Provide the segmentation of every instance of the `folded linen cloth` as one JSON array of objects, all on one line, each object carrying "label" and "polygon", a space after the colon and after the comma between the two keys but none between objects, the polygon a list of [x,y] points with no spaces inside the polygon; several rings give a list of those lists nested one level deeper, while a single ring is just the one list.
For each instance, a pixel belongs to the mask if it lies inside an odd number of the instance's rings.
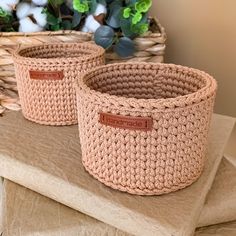
[{"label": "folded linen cloth", "polygon": [[223,158],[215,178],[214,182],[208,195],[206,199],[204,207],[199,218],[198,226],[205,226],[210,225],[236,220],[236,166],[232,165],[226,158]]},{"label": "folded linen cloth", "polygon": [[[114,227],[104,223],[72,209],[19,185],[5,179],[4,184],[4,236],[18,235],[33,236],[37,233],[43,236],[66,235],[74,236],[79,235],[91,235],[128,236],[129,234],[117,229]],[[222,161],[211,189],[207,197],[206,202],[199,220],[199,226],[221,223],[222,222],[236,220],[236,209],[235,203],[236,195],[236,169],[225,157]],[[209,236],[213,235],[222,236],[236,236],[236,221],[235,223],[215,226],[211,227],[204,227],[196,230],[195,236]]]},{"label": "folded linen cloth", "polygon": [[84,236],[97,235],[101,236],[105,235],[114,236],[127,236],[129,235],[113,227],[63,205],[57,202],[19,185],[15,183],[5,179],[4,182],[3,200],[4,204],[4,225],[3,236],[38,236],[36,235],[45,236],[77,236],[79,235]]},{"label": "folded linen cloth", "polygon": [[195,233],[195,236],[235,236],[236,234],[236,221],[232,221],[234,222],[231,222],[220,224],[215,225],[201,228],[197,229]]}]

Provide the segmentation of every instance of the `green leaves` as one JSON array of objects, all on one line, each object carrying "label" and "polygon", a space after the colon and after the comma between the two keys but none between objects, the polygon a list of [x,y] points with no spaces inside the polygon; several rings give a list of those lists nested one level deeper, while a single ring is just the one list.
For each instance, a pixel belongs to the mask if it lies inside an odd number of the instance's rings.
[{"label": "green leaves", "polygon": [[2,7],[0,7],[0,17],[2,17],[2,18],[7,16],[9,14],[7,12],[2,9]]},{"label": "green leaves", "polygon": [[95,12],[96,8],[98,3],[102,2],[102,0],[73,0],[73,6],[74,10],[78,11],[80,13],[87,13],[85,14],[89,13],[91,14]]},{"label": "green leaves", "polygon": [[152,0],[139,0],[136,4],[135,2],[135,7],[136,11],[142,13],[146,13],[150,8],[152,4]]},{"label": "green leaves", "polygon": [[130,17],[131,13],[131,8],[127,7],[128,8],[124,8],[123,11],[123,17],[126,19]]},{"label": "green leaves", "polygon": [[[126,35],[131,35],[131,33],[126,32],[129,31],[133,31],[133,33],[140,34],[147,31],[146,29],[146,25],[140,25],[137,27],[132,27],[135,25],[141,22],[144,23],[143,20],[144,19],[146,18],[146,13],[150,8],[152,4],[152,0],[126,0],[126,2],[128,6],[124,8],[123,7],[123,11],[122,18],[129,19],[131,20],[131,25],[128,30],[126,24],[123,28],[125,27]],[[132,30],[135,29],[135,31]]]},{"label": "green leaves", "polygon": [[50,25],[55,25],[60,23],[61,21],[61,19],[56,17],[56,16],[53,15],[49,12],[47,11],[45,12],[47,16],[47,23]]},{"label": "green leaves", "polygon": [[63,29],[67,30],[71,30],[72,28],[72,24],[70,20],[63,20],[61,25]]},{"label": "green leaves", "polygon": [[5,23],[9,23],[12,19],[13,18],[11,13],[8,12],[3,10],[4,9],[0,7],[0,21]]},{"label": "green leaves", "polygon": [[[47,16],[47,24],[46,29],[54,31],[62,30],[68,30],[77,29],[79,26],[81,21],[82,15],[82,14],[75,10],[71,10],[64,2],[65,1],[58,0],[54,2],[53,1],[53,6],[49,3],[47,7],[45,8],[44,12]],[[56,10],[55,12],[55,8],[56,6]],[[56,4],[61,4],[59,5]]]},{"label": "green leaves", "polygon": [[14,19],[13,18],[12,14],[8,12],[3,10],[4,9],[0,7],[0,32],[3,31],[9,32],[11,31],[15,31],[12,25]]},{"label": "green leaves", "polygon": [[[56,31],[59,30],[84,30],[90,31],[89,27],[85,26],[85,22],[87,24],[96,25],[96,28],[101,25],[94,34],[95,42],[106,49],[112,47],[117,54],[122,57],[126,57],[130,56],[134,53],[135,49],[133,41],[134,38],[147,32],[149,28],[149,23],[147,17],[147,13],[152,4],[152,0],[69,0],[49,0],[43,11],[47,16],[47,21],[46,30]],[[0,6],[0,31],[5,31],[18,30],[19,23],[14,9],[12,14],[5,11]],[[88,21],[91,17],[92,21]]]},{"label": "green leaves", "polygon": [[89,11],[89,5],[87,1],[81,2],[81,0],[73,0],[73,8],[79,12],[82,13],[84,13]]},{"label": "green leaves", "polygon": [[135,34],[140,35],[141,35],[148,31],[149,27],[150,26],[146,23],[139,23],[141,24],[137,24],[132,26],[132,30]]},{"label": "green leaves", "polygon": [[132,20],[132,24],[136,24],[141,21],[142,17],[142,14],[140,12],[136,12],[133,17]]},{"label": "green leaves", "polygon": [[50,30],[55,31],[60,30],[60,27],[61,19],[57,17],[52,14],[46,9],[45,8],[44,12],[47,16],[47,28]]},{"label": "green leaves", "polygon": [[115,32],[114,31],[111,27],[107,26],[100,26],[96,31],[94,35],[94,37],[95,43],[101,46],[105,49],[109,48],[113,43],[114,41]]},{"label": "green leaves", "polygon": [[130,38],[135,38],[133,37],[137,36],[135,32],[133,31],[132,26],[132,19],[130,18],[126,19],[125,18],[121,19],[121,30],[123,35]]}]

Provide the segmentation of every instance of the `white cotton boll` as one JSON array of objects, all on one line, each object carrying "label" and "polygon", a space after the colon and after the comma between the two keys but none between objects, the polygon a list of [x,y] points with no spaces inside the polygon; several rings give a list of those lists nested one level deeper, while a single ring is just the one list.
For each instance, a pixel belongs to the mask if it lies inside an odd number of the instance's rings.
[{"label": "white cotton boll", "polygon": [[97,4],[96,11],[95,9],[94,15],[96,16],[102,14],[106,14],[107,12],[107,10],[105,6],[101,4]]},{"label": "white cotton boll", "polygon": [[17,6],[16,11],[17,18],[20,19],[27,17],[30,13],[29,13],[31,9],[31,4],[25,2],[21,2],[23,3],[19,3]]},{"label": "white cotton boll", "polygon": [[9,5],[4,2],[0,2],[0,6],[4,11],[8,12],[12,12],[12,10],[13,10],[11,5]]},{"label": "white cotton boll", "polygon": [[36,5],[41,6],[45,6],[48,2],[48,0],[32,0],[32,2]]},{"label": "white cotton boll", "polygon": [[32,14],[38,25],[42,26],[40,27],[45,27],[47,23],[47,16],[44,12],[43,14],[42,12],[44,8],[42,7],[34,7],[36,8],[31,8],[29,12],[29,14]]},{"label": "white cotton boll", "polygon": [[4,0],[5,3],[9,5],[15,5],[19,3],[19,0]]},{"label": "white cotton boll", "polygon": [[43,28],[36,24],[32,22],[32,21],[29,17],[25,17],[27,18],[24,18],[19,21],[20,25],[19,28],[19,32],[29,33],[38,32],[43,30]]},{"label": "white cotton boll", "polygon": [[19,2],[19,0],[0,0],[0,6],[4,11],[8,12],[12,12],[13,10],[14,5],[17,5]]},{"label": "white cotton boll", "polygon": [[84,26],[83,26],[81,30],[83,32],[87,32],[85,33],[89,32],[88,28]]},{"label": "white cotton boll", "polygon": [[85,21],[85,23],[84,28],[85,26],[88,30],[88,32],[95,32],[101,25],[99,22],[94,19],[93,15],[88,15]]}]

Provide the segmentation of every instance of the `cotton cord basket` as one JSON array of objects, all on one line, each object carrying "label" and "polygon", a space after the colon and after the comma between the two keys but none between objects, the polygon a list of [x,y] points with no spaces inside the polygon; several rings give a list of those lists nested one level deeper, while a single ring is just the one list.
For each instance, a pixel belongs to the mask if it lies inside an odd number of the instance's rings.
[{"label": "cotton cord basket", "polygon": [[153,63],[125,63],[102,66],[84,74],[83,79],[77,81],[77,93],[80,139],[82,152],[82,161],[86,170],[98,180],[110,187],[133,194],[144,195],[159,195],[181,189],[193,183],[200,175],[203,169],[207,144],[207,139],[217,86],[216,81],[210,76],[202,71],[177,65]]},{"label": "cotton cord basket", "polygon": [[105,63],[104,54],[104,49],[92,43],[67,43],[63,44],[47,44],[29,47],[17,50],[13,56],[15,68],[17,84],[23,114],[25,118],[38,123],[48,125],[68,125],[75,124],[79,121],[77,120],[76,95],[74,87],[76,79],[80,78],[81,73]]}]

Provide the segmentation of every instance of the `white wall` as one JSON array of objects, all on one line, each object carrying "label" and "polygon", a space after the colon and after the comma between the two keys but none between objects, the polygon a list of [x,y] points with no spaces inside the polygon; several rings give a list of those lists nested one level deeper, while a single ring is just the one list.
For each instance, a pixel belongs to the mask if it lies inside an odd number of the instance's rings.
[{"label": "white wall", "polygon": [[215,110],[218,113],[234,116],[236,117],[236,0],[153,0],[153,4],[151,14],[157,16],[162,24],[166,29],[168,38],[168,42],[166,56],[166,62],[168,62],[190,66],[204,70],[212,75],[217,79],[219,86]]}]

